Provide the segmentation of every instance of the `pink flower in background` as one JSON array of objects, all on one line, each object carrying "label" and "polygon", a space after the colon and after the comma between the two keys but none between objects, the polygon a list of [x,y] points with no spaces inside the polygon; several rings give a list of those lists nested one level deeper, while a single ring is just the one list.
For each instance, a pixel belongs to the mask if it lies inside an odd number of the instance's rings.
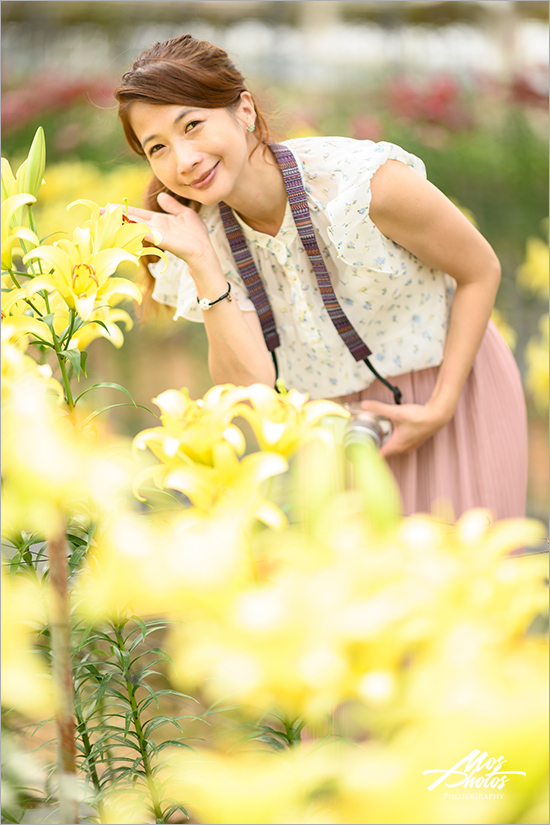
[{"label": "pink flower in background", "polygon": [[90,100],[101,105],[112,104],[113,100],[112,87],[104,82],[93,80],[61,80],[58,76],[47,75],[27,79],[24,84],[15,89],[4,91],[2,95],[2,125],[4,132],[24,126],[28,123],[35,120],[43,113],[67,108],[78,100]]},{"label": "pink flower in background", "polygon": [[472,117],[463,100],[460,86],[452,77],[445,75],[438,75],[422,83],[415,83],[406,77],[400,76],[392,79],[386,87],[386,104],[393,114],[406,120],[431,123],[443,126],[453,130],[468,128],[473,125]]}]

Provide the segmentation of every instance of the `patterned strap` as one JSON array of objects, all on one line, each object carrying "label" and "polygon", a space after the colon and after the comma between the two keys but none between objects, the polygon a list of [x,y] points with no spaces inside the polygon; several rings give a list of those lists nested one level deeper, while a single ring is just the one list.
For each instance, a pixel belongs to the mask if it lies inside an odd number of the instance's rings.
[{"label": "patterned strap", "polygon": [[[335,327],[355,359],[359,361],[367,359],[372,352],[362,340],[344,313],[335,295],[328,272],[317,244],[307,204],[306,195],[298,166],[292,153],[284,146],[270,142],[269,146],[275,157],[282,171],[284,183],[295,224],[313,269],[325,307]],[[223,201],[219,207],[225,231],[235,261],[259,317],[265,341],[269,350],[273,351],[280,343],[270,303],[247,244],[240,227],[231,209]]]},{"label": "patterned strap", "polygon": [[269,351],[273,352],[280,344],[272,310],[269,300],[245,239],[240,227],[230,207],[221,201],[219,207],[226,235],[236,264],[248,291],[249,296],[253,303],[259,318],[264,338]]},{"label": "patterned strap", "polygon": [[307,203],[306,195],[299,169],[293,154],[285,147],[279,144],[270,143],[270,148],[276,158],[283,175],[285,187],[296,227],[312,266],[325,307],[336,329],[356,361],[365,360],[372,352],[359,336],[343,311],[334,292],[330,277],[318,247]]}]

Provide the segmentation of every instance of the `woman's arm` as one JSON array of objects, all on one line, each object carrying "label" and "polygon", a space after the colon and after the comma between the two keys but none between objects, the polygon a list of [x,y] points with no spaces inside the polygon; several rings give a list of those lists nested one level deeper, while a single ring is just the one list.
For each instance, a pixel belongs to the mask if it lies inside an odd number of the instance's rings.
[{"label": "woman's arm", "polygon": [[488,323],[500,281],[500,264],[490,245],[461,212],[436,187],[399,161],[389,160],[373,175],[370,217],[381,233],[408,250],[425,263],[446,273],[455,279],[457,286],[453,302],[443,360],[432,396],[425,405],[404,404],[400,407],[365,401],[365,408],[385,415],[394,422],[394,433],[381,452],[387,456],[414,450],[452,418],[464,383],[470,371]]},{"label": "woman's arm", "polygon": [[[255,312],[241,310],[235,300],[224,299],[203,313],[208,342],[208,360],[211,377],[215,383],[232,383],[244,386],[259,382],[274,386],[275,374],[273,362],[264,340],[259,320]],[[218,259],[211,244],[205,224],[195,211],[182,205],[175,199],[164,193],[159,196],[159,203],[166,213],[130,208],[129,216],[143,222],[161,234],[161,240],[157,245],[185,261],[194,280],[199,299],[206,298],[214,301],[227,291],[227,284]],[[151,235],[147,240],[153,240]]]}]

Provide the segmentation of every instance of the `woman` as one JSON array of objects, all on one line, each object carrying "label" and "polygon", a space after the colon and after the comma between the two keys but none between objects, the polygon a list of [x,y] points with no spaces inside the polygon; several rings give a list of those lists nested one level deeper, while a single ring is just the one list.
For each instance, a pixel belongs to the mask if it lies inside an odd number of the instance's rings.
[{"label": "woman", "polygon": [[122,124],[130,146],[149,161],[153,174],[144,210],[130,209],[129,217],[144,221],[163,237],[159,245],[169,253],[169,266],[152,264],[155,300],[177,307],[175,316],[204,322],[208,339],[210,372],[215,383],[275,385],[277,364],[285,384],[315,396],[361,402],[365,409],[382,414],[394,422],[393,436],[382,449],[400,485],[405,513],[433,510],[441,501],[450,504],[456,517],[470,507],[488,507],[496,518],[524,515],[526,492],[526,413],[520,377],[512,355],[489,319],[500,280],[500,264],[489,244],[463,215],[426,177],[422,162],[396,145],[340,138],[304,138],[270,144],[266,123],[243,78],[222,49],[186,35],[153,45],[136,60],[116,92]]}]

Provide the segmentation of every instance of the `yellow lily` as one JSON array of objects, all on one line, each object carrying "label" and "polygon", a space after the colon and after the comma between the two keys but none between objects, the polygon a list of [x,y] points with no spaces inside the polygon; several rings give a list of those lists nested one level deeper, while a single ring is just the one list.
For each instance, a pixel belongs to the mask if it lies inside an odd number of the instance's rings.
[{"label": "yellow lily", "polygon": [[51,273],[38,276],[28,284],[26,292],[29,297],[42,290],[59,292],[68,307],[75,310],[84,321],[89,319],[97,303],[102,302],[108,303],[112,296],[126,295],[141,303],[142,297],[139,288],[132,282],[124,278],[110,278],[122,261],[137,263],[135,256],[121,249],[104,249],[94,254],[89,229],[77,227],[72,241],[64,239],[51,246],[41,246],[27,254],[24,259],[24,263],[38,259],[42,260],[52,269]]},{"label": "yellow lily", "polygon": [[196,401],[190,399],[187,390],[167,390],[152,400],[160,408],[162,426],[142,431],[133,442],[136,449],[150,449],[163,464],[178,466],[182,463],[196,462],[212,466],[214,447],[221,442],[230,444],[237,455],[243,455],[246,445],[242,431],[230,422],[239,414],[238,405],[242,397],[242,391],[232,385],[219,385],[208,391],[203,398]]},{"label": "yellow lily", "polygon": [[2,403],[13,396],[30,388],[35,388],[53,391],[57,396],[58,401],[62,401],[64,396],[62,388],[58,381],[52,377],[51,368],[47,365],[38,365],[34,359],[25,354],[26,341],[24,336],[28,333],[34,334],[41,333],[43,328],[48,329],[46,325],[28,316],[10,316],[1,323],[1,346],[2,350],[1,365],[2,389]]},{"label": "yellow lily", "polygon": [[[133,328],[133,321],[130,315],[122,308],[106,306],[96,308],[90,316],[88,324],[79,328],[72,337],[69,346],[76,346],[81,350],[86,349],[91,342],[100,337],[107,338],[117,349],[123,346],[125,336],[116,322],[124,323],[126,332]],[[105,326],[94,322],[101,321]]]},{"label": "yellow lily", "polygon": [[277,453],[254,453],[239,461],[230,445],[222,442],[213,447],[213,466],[189,464],[166,470],[162,482],[162,486],[178,490],[186,495],[199,510],[210,512],[219,507],[229,510],[238,515],[241,522],[254,518],[278,530],[286,525],[286,519],[279,508],[261,496],[259,489],[262,482],[287,470],[288,465],[285,459]]},{"label": "yellow lily", "polygon": [[14,194],[2,201],[2,218],[1,265],[3,270],[12,269],[13,256],[18,249],[22,251],[21,242],[25,241],[33,246],[37,246],[39,241],[36,235],[29,228],[19,225],[13,226],[14,219],[23,206],[33,204],[37,200],[30,194],[20,193],[22,194]]},{"label": "yellow lily", "polygon": [[[111,278],[120,263],[126,261],[137,265],[141,256],[151,253],[151,247],[143,247],[143,238],[151,231],[144,223],[124,224],[123,208],[109,204],[103,211],[91,201],[74,201],[69,208],[80,203],[86,205],[92,212],[91,218],[81,227],[75,228],[72,240],[64,239],[58,241],[53,245],[41,246],[27,254],[24,259],[24,263],[34,260],[43,260],[53,270],[48,274],[37,275],[27,287],[27,296],[43,290],[59,292],[69,308],[75,309],[83,320],[88,320],[98,303],[116,304],[122,294],[140,303],[143,297],[137,286],[126,278]],[[155,249],[155,254],[165,257],[163,251]],[[111,301],[116,294],[117,300]]]},{"label": "yellow lily", "polygon": [[[146,254],[151,254],[151,247],[143,247],[143,238],[145,234],[153,233],[155,240],[160,240],[160,236],[150,230],[145,223],[129,221],[125,218],[122,206],[108,203],[102,210],[95,202],[85,199],[79,199],[72,202],[66,207],[68,211],[81,204],[91,211],[91,218],[84,224],[90,228],[94,252],[108,248],[114,248],[123,249],[137,257]],[[155,249],[155,253],[164,258],[164,252]]]},{"label": "yellow lily", "polygon": [[336,416],[348,418],[349,414],[342,406],[329,400],[308,401],[309,396],[293,389],[286,394],[279,394],[273,389],[263,384],[256,384],[246,388],[242,395],[247,402],[240,405],[237,413],[249,422],[257,439],[260,449],[276,451],[287,457],[293,454],[304,441],[314,437],[323,437],[323,430],[317,426],[324,416]]}]

